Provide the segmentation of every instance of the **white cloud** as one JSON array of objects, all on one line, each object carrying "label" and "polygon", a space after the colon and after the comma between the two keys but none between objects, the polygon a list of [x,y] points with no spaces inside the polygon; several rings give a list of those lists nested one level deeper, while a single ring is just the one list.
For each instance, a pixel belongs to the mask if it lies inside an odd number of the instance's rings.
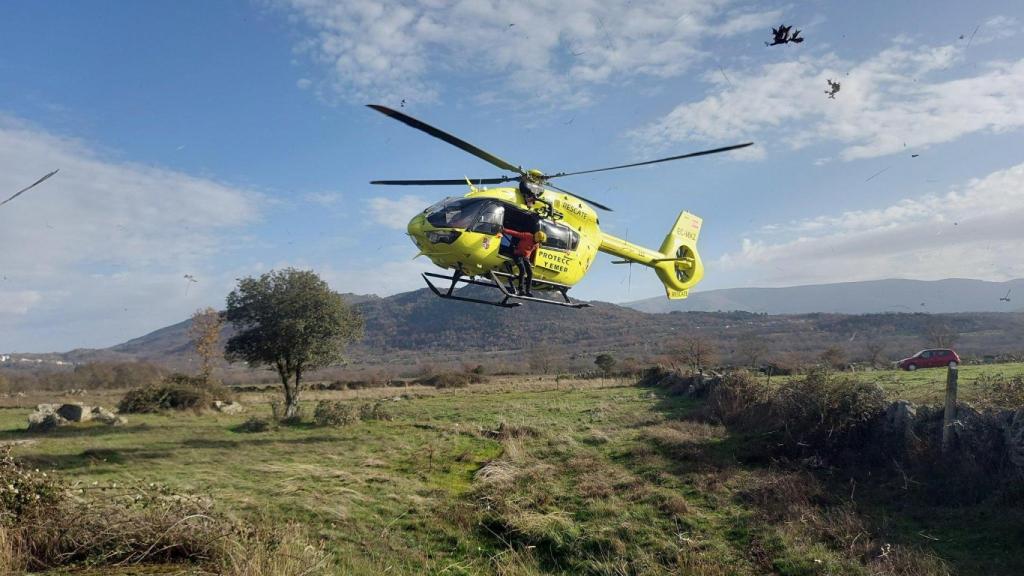
[{"label": "white cloud", "polygon": [[759,30],[766,33],[768,26],[778,21],[782,17],[783,13],[780,9],[773,11],[749,12],[732,14],[728,15],[728,19],[720,26],[715,29],[715,35],[726,37]]},{"label": "white cloud", "polygon": [[[218,274],[211,262],[216,256],[233,249],[232,235],[259,218],[259,194],[171,170],[105,159],[83,142],[42,131],[7,117],[0,117],[0,190],[16,191],[57,167],[60,173],[0,208],[0,265],[4,278],[0,283],[7,304],[0,308],[0,350],[23,350],[56,342],[74,345],[123,338],[111,332],[110,313],[130,308],[134,317],[121,325],[131,330],[163,319],[177,321],[217,290],[208,279]],[[203,280],[186,292],[186,272]]]},{"label": "white cloud", "polygon": [[999,15],[989,19],[979,26],[973,40],[966,35],[964,41],[974,45],[980,45],[999,40],[1012,37],[1024,30],[1020,23],[1016,18],[1003,15]]},{"label": "white cloud", "polygon": [[372,0],[277,0],[310,32],[299,48],[327,70],[327,77],[320,85],[321,92],[360,102],[430,102],[440,98],[444,86],[432,78],[441,75],[473,74],[475,82],[501,85],[481,97],[494,99],[511,90],[519,101],[524,96],[555,101],[567,106],[586,104],[590,100],[589,85],[644,76],[662,78],[680,75],[706,55],[697,47],[702,39],[730,36],[768,27],[780,12],[726,12],[733,0],[657,0],[649,2],[614,3],[591,0],[567,2],[484,0],[411,0],[384,3]]},{"label": "white cloud", "polygon": [[386,197],[375,197],[370,199],[368,203],[368,212],[373,221],[396,230],[405,230],[410,220],[416,215],[428,207],[432,202],[418,196],[412,195],[405,195],[397,199],[393,199]]},{"label": "white cloud", "polygon": [[906,199],[878,209],[853,211],[762,228],[762,233],[779,239],[744,238],[740,250],[720,257],[713,265],[723,272],[744,272],[756,277],[757,285],[787,285],[896,277],[922,279],[965,277],[999,280],[1024,277],[1024,257],[1020,253],[1021,224],[1024,220],[1024,163],[969,182],[961,188],[942,195],[928,195]]},{"label": "white cloud", "polygon": [[29,290],[13,291],[4,291],[0,290],[0,316],[7,315],[21,315],[25,314],[30,310],[32,306],[40,300],[41,296],[38,292]]},{"label": "white cloud", "polygon": [[[835,142],[845,146],[839,156],[845,160],[875,157],[900,151],[906,147],[921,147],[951,141],[974,132],[1000,132],[1024,127],[1024,60],[992,62],[978,70],[967,68],[968,74],[952,68],[963,60],[964,45],[911,48],[905,39],[897,39],[890,47],[861,62],[844,61],[834,54],[816,56],[806,55],[790,61],[776,62],[753,68],[727,70],[728,82],[717,69],[704,75],[714,92],[701,100],[681,104],[663,118],[632,133],[644,148],[661,148],[676,142],[697,140],[717,142],[748,138],[800,148],[823,142]],[[842,84],[834,100],[824,94],[829,78]]]},{"label": "white cloud", "polygon": [[316,192],[314,193],[308,193],[303,196],[303,199],[308,202],[319,205],[326,208],[332,208],[344,201],[344,195],[339,192]]}]

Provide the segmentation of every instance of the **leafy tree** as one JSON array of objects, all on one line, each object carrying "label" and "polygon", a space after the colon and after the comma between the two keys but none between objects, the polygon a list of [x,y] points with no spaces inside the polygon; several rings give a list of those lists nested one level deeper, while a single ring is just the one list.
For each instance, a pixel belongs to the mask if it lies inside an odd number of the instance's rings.
[{"label": "leafy tree", "polygon": [[257,278],[243,278],[227,298],[226,318],[239,331],[227,341],[226,356],[230,362],[245,361],[252,365],[268,365],[276,370],[282,382],[285,398],[285,419],[297,416],[303,376],[305,372],[340,362],[346,345],[361,337],[363,328],[362,316],[345,303],[341,295],[335,292],[314,272],[288,268],[280,271],[271,271]]},{"label": "leafy tree", "polygon": [[188,333],[196,352],[201,360],[201,376],[205,382],[209,382],[212,374],[214,361],[220,352],[219,342],[222,323],[221,315],[211,307],[196,311],[192,316],[192,321]]},{"label": "leafy tree", "polygon": [[595,363],[606,375],[610,374],[616,363],[616,361],[614,357],[607,353],[601,353],[595,358]]}]

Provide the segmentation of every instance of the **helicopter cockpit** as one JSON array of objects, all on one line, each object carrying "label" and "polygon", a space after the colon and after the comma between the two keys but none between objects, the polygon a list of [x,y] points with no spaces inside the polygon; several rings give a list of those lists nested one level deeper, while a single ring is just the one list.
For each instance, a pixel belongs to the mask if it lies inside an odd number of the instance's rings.
[{"label": "helicopter cockpit", "polygon": [[432,225],[439,228],[453,228],[493,235],[499,233],[503,224],[504,212],[504,206],[499,202],[493,200],[481,198],[456,198],[450,197],[426,209],[426,220]]},{"label": "helicopter cockpit", "polygon": [[[571,228],[545,219],[535,212],[531,212],[493,199],[483,198],[461,198],[449,197],[426,209],[426,219],[433,226],[439,228],[451,228],[491,235],[497,235],[503,227],[516,230],[531,231],[543,230],[549,239],[544,246],[553,249],[571,251],[576,249],[579,241],[579,234]],[[506,244],[502,243],[502,255],[510,256],[511,252]]]}]

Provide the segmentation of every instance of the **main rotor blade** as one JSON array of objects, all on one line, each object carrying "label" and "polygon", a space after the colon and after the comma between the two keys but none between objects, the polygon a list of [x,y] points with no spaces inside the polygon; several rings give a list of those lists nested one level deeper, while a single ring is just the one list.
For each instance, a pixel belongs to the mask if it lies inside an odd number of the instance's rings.
[{"label": "main rotor blade", "polygon": [[610,167],[574,172],[562,172],[551,175],[545,176],[546,179],[567,176],[591,173],[652,164],[712,154],[734,150],[750,146],[754,142],[713,149],[648,161]]},{"label": "main rotor blade", "polygon": [[23,193],[36,186],[49,178],[55,174],[60,170],[57,169],[43,176],[39,179],[30,185],[20,190],[10,197],[0,203],[0,207],[1,206],[9,202]]},{"label": "main rotor blade", "polygon": [[612,209],[597,202],[586,198],[579,195],[573,192],[560,188],[549,183],[545,182],[545,186],[562,192],[570,195],[586,202],[600,209],[607,211],[613,211]]},{"label": "main rotor blade", "polygon": [[367,106],[381,113],[391,117],[409,126],[417,129],[455,146],[488,162],[497,167],[519,174],[526,174],[522,169],[469,143],[443,131],[396,110],[381,105],[369,104]]},{"label": "main rotor blade", "polygon": [[[369,182],[376,185],[467,185],[467,179],[446,179],[444,180],[378,180]],[[473,184],[497,184],[517,180],[517,177],[502,177],[500,178],[474,179],[468,179]]]}]

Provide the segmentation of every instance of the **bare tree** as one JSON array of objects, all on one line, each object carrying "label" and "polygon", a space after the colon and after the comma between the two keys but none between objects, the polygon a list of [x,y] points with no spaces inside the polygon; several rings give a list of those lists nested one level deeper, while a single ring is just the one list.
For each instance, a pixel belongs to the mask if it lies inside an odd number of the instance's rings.
[{"label": "bare tree", "polygon": [[548,374],[557,369],[562,364],[558,361],[557,352],[550,345],[538,344],[533,344],[524,352],[527,356],[527,361],[530,372],[535,373]]},{"label": "bare tree", "polygon": [[746,365],[755,369],[759,367],[759,360],[763,360],[768,355],[768,346],[765,340],[757,334],[750,333],[742,336],[738,339],[736,353],[745,360]]},{"label": "bare tree", "polygon": [[717,362],[718,356],[716,345],[708,339],[698,335],[687,335],[680,338],[670,350],[669,355],[675,364],[688,366],[693,371],[698,371],[704,367],[709,366]]},{"label": "bare tree", "polygon": [[935,319],[927,325],[925,336],[928,345],[938,348],[948,348],[954,345],[958,337],[958,333],[947,323],[941,320]]},{"label": "bare tree", "polygon": [[876,336],[868,336],[864,341],[863,347],[867,359],[873,368],[879,366],[879,359],[886,347],[886,343],[880,338]]},{"label": "bare tree", "polygon": [[205,382],[209,382],[211,377],[215,360],[221,356],[222,349],[219,344],[221,330],[223,322],[220,314],[214,308],[208,307],[196,311],[192,316],[192,322],[189,328],[188,333],[195,350],[201,361],[201,374]]},{"label": "bare tree", "polygon": [[832,368],[839,369],[845,365],[846,361],[846,354],[844,350],[838,346],[831,346],[820,354],[819,359],[823,364]]}]

